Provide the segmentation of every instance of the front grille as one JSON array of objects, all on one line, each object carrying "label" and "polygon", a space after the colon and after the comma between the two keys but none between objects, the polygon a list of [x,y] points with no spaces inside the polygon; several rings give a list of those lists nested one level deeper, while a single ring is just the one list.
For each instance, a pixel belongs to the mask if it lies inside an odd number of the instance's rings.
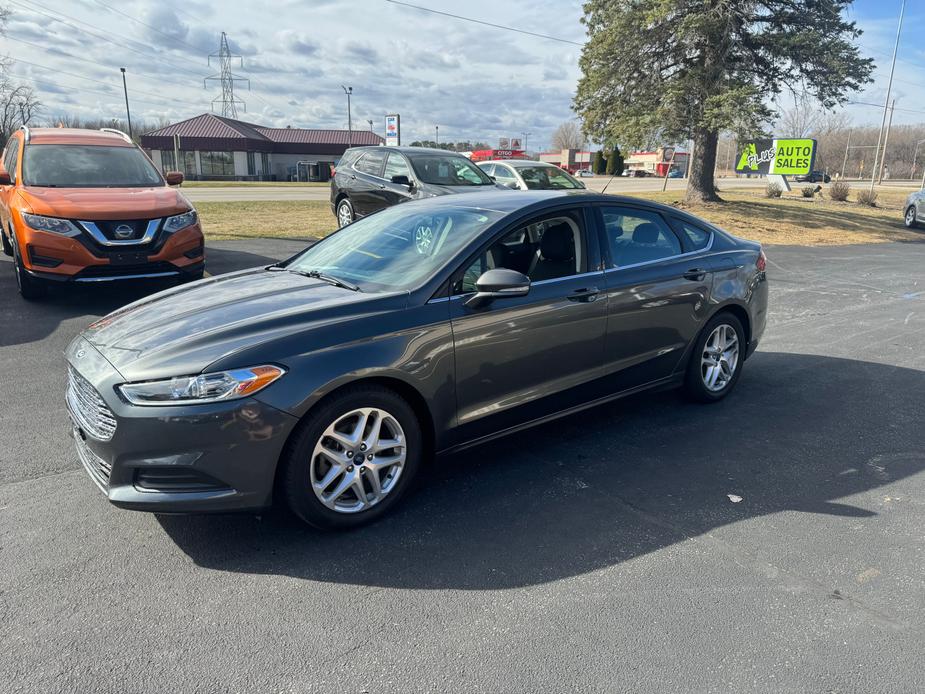
[{"label": "front grille", "polygon": [[92,451],[81,437],[79,432],[75,431],[74,436],[78,457],[91,477],[104,491],[108,483],[111,473],[112,466]]},{"label": "front grille", "polygon": [[68,377],[67,402],[71,413],[83,431],[97,439],[105,441],[111,439],[116,429],[117,423],[113,414],[94,387],[73,368],[68,366]]},{"label": "front grille", "polygon": [[107,240],[113,241],[128,240],[137,240],[143,237],[150,220],[145,220],[114,220],[116,221],[105,220],[95,221],[94,223]]}]

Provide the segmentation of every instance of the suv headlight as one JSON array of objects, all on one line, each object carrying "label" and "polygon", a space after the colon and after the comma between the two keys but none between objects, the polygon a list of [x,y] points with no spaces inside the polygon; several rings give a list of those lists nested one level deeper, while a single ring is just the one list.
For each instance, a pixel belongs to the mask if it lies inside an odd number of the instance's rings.
[{"label": "suv headlight", "polygon": [[168,217],[164,223],[164,231],[171,233],[181,230],[196,223],[198,217],[194,208],[183,214]]},{"label": "suv headlight", "polygon": [[188,404],[201,404],[238,399],[253,395],[278,379],[287,371],[273,364],[191,376],[185,376],[162,380],[121,384],[118,388],[122,395],[132,404],[147,406],[166,406]]},{"label": "suv headlight", "polygon": [[82,232],[77,226],[68,220],[54,217],[49,217],[22,212],[21,214],[24,221],[29,227],[35,230],[46,231],[70,237],[78,235]]}]

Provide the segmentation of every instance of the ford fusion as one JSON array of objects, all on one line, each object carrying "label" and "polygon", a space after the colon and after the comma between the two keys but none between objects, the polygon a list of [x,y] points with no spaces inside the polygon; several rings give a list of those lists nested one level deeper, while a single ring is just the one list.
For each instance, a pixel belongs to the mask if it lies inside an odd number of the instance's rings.
[{"label": "ford fusion", "polygon": [[306,522],[325,528],[353,527],[381,516],[401,501],[424,466],[439,453],[461,449],[644,389],[679,385],[695,400],[714,403],[732,392],[766,325],[768,295],[764,254],[758,244],[738,239],[682,211],[634,199],[560,191],[494,192],[411,201],[352,223],[286,261],[176,287],[127,306],[95,322],[69,345],[67,403],[80,461],[111,502],[123,508],[172,513],[262,509],[281,499]]}]

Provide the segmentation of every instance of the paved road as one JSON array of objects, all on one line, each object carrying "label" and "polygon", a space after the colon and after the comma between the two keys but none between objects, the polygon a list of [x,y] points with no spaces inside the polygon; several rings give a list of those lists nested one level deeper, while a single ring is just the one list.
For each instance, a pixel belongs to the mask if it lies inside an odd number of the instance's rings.
[{"label": "paved road", "polygon": [[[730,398],[715,406],[686,405],[673,393],[649,394],[589,411],[444,461],[402,511],[368,529],[339,535],[322,535],[282,517],[156,517],[111,508],[75,462],[64,426],[62,351],[69,339],[94,318],[143,292],[111,286],[27,305],[15,296],[9,264],[0,263],[0,539],[0,692],[437,692],[562,691],[908,692],[925,690],[925,504],[925,291],[923,243],[826,248],[769,250],[773,313],[765,341]],[[208,263],[214,273],[286,256],[298,243],[212,243]]]}]

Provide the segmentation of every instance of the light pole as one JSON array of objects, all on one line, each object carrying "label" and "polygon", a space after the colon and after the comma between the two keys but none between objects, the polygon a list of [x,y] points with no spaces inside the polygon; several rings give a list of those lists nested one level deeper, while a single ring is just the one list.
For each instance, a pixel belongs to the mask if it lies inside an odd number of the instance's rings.
[{"label": "light pole", "polygon": [[882,119],[875,156],[870,187],[870,192],[873,192],[877,176],[877,158],[880,152],[880,147],[884,129],[886,122],[891,93],[892,84],[901,32],[906,1],[902,0],[901,8],[895,44],[892,59],[890,75],[887,88]]},{"label": "light pole", "polygon": [[435,147],[439,149],[439,125],[435,125]]},{"label": "light pole", "polygon": [[373,120],[371,119],[367,119],[368,125],[369,123],[369,128],[372,133],[373,130]]},{"label": "light pole", "polygon": [[121,66],[120,70],[122,74],[126,108],[127,115],[128,129],[129,138],[132,139],[132,127],[129,106],[129,102],[127,93],[126,72],[126,68]]},{"label": "light pole", "polygon": [[352,128],[351,105],[352,86],[349,87],[342,85],[342,87],[347,97],[348,115],[348,147],[352,147]]},{"label": "light pole", "polygon": [[525,153],[527,150],[528,137],[533,134],[530,132],[522,132],[523,138],[523,149]]}]

